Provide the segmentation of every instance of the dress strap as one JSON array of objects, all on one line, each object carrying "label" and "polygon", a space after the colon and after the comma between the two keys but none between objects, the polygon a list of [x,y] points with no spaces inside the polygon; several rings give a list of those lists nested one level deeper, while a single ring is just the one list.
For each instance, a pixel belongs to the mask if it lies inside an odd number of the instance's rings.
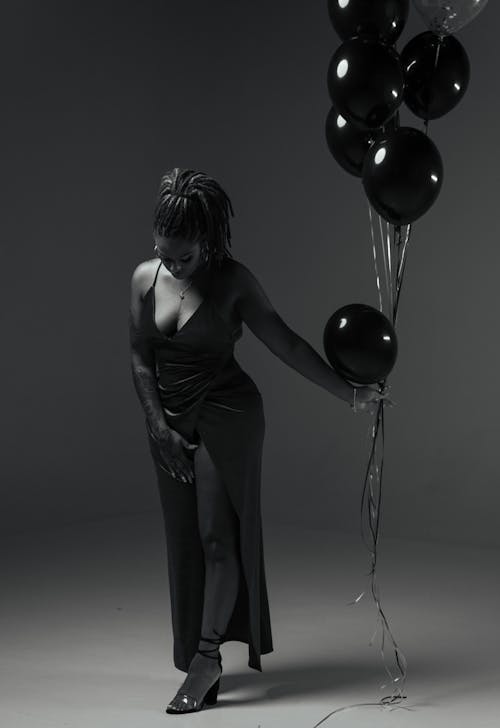
[{"label": "dress strap", "polygon": [[159,265],[156,271],[155,277],[152,286],[154,287],[156,283],[157,278],[159,270],[162,264],[162,261],[160,261]]}]

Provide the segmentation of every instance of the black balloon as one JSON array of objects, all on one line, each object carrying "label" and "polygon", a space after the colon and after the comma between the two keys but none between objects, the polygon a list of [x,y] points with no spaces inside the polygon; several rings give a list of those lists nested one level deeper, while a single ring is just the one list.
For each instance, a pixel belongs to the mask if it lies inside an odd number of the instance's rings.
[{"label": "black balloon", "polygon": [[329,65],[327,79],[329,93],[332,103],[346,120],[363,129],[373,129],[381,126],[393,116],[403,99],[404,77],[398,53],[390,46],[361,36],[346,41],[334,52]]},{"label": "black balloon", "polygon": [[405,25],[409,11],[409,0],[328,0],[328,11],[331,22],[338,35],[344,40],[356,35],[364,34],[389,43],[394,43],[400,35]]},{"label": "black balloon", "polygon": [[332,366],[343,378],[355,383],[363,385],[377,383],[385,380],[395,364],[398,348],[396,333],[389,319],[380,311],[366,304],[353,303],[340,308],[329,318],[323,333],[323,345],[326,357]]},{"label": "black balloon", "polygon": [[380,136],[370,147],[364,158],[362,177],[363,186],[370,202],[378,213],[386,220],[396,225],[404,225],[413,222],[424,214],[435,201],[441,188],[443,176],[443,166],[441,156],[434,142],[422,132],[411,127],[401,127]]},{"label": "black balloon", "polygon": [[325,133],[328,147],[332,155],[344,170],[355,176],[361,177],[365,154],[372,143],[383,131],[395,128],[396,120],[395,116],[390,119],[385,126],[374,130],[362,130],[346,121],[332,105],[326,118]]},{"label": "black balloon", "polygon": [[440,41],[439,36],[427,30],[411,39],[401,53],[401,62],[405,76],[404,101],[413,113],[419,117],[426,120],[439,118],[455,107],[464,95],[468,85],[470,76],[470,65],[468,56],[462,44],[452,35],[446,36]]},{"label": "black balloon", "polygon": [[350,123],[332,106],[327,116],[325,128],[326,138],[329,150],[338,163],[348,172],[353,175],[361,177],[364,157],[372,141],[371,131],[361,130]]}]

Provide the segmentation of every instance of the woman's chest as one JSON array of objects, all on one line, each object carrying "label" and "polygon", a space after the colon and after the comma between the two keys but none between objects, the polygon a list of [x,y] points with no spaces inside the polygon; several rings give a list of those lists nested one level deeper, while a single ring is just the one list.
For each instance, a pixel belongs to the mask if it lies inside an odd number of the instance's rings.
[{"label": "woman's chest", "polygon": [[175,336],[187,326],[191,319],[195,320],[201,317],[203,307],[215,309],[215,311],[225,323],[231,332],[241,325],[241,320],[237,308],[238,293],[234,281],[234,277],[230,275],[230,271],[227,267],[214,273],[209,281],[202,285],[189,285],[173,289],[167,280],[158,280],[152,292],[153,314],[155,328],[161,333],[169,337]]}]

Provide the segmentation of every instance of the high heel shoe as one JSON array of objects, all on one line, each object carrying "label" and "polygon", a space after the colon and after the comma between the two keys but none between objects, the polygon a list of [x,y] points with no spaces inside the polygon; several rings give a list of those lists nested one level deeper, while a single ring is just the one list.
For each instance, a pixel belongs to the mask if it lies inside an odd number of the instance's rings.
[{"label": "high heel shoe", "polygon": [[[214,644],[217,647],[204,649],[198,649],[197,652],[212,659],[217,659],[221,672],[215,683],[209,688],[204,696],[201,700],[199,705],[197,705],[197,700],[189,694],[179,691],[171,702],[166,708],[166,712],[172,714],[182,714],[201,710],[206,705],[213,705],[217,703],[218,692],[220,684],[220,678],[222,674],[222,660],[218,646],[223,642],[225,634],[220,634],[215,628],[214,631],[219,637],[211,638],[200,637],[201,640]],[[181,698],[184,707],[181,709],[171,707],[176,698]],[[208,653],[218,651],[217,657]]]}]

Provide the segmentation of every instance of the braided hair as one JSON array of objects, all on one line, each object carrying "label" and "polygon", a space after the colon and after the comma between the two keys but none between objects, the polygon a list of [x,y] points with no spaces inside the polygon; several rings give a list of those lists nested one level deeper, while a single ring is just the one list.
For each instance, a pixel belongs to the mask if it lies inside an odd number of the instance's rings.
[{"label": "braided hair", "polygon": [[159,235],[183,237],[194,242],[201,241],[201,254],[206,260],[213,261],[220,266],[226,257],[232,258],[231,249],[231,235],[229,221],[229,213],[234,216],[231,201],[222,188],[215,180],[202,172],[175,167],[162,176],[154,213],[153,231]]}]

